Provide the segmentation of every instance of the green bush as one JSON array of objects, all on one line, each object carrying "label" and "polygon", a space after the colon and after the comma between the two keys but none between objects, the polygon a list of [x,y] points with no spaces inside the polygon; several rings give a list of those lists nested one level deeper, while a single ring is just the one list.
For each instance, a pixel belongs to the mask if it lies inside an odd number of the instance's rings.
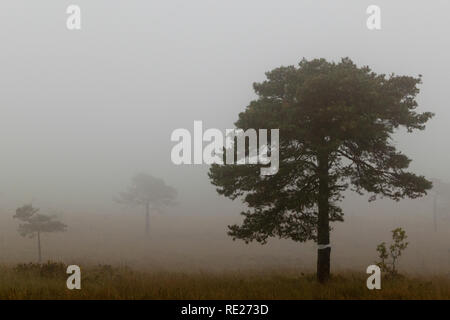
[{"label": "green bush", "polygon": [[386,273],[390,276],[394,277],[399,276],[398,271],[398,261],[403,252],[407,247],[409,243],[406,242],[407,236],[405,231],[401,228],[397,228],[391,231],[393,241],[389,247],[389,252],[384,241],[377,246],[377,250],[380,260],[377,264],[380,267],[381,271]]}]

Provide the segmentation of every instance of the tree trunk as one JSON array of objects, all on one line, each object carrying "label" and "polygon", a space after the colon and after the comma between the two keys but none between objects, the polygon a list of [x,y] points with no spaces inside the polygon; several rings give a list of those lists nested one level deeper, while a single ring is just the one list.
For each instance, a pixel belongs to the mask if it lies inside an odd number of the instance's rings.
[{"label": "tree trunk", "polygon": [[40,235],[40,231],[37,232],[38,248],[38,260],[39,264],[40,264],[42,260],[41,257],[41,246]]},{"label": "tree trunk", "polygon": [[329,173],[328,156],[326,153],[322,153],[319,157],[318,161],[319,171],[319,185],[318,208],[318,224],[317,228],[318,244],[317,273],[317,278],[319,282],[324,283],[330,278],[330,258],[331,250],[330,243],[329,220]]},{"label": "tree trunk", "polygon": [[149,234],[149,203],[146,203],[146,208],[145,206],[146,212],[146,221],[145,230],[147,237]]}]

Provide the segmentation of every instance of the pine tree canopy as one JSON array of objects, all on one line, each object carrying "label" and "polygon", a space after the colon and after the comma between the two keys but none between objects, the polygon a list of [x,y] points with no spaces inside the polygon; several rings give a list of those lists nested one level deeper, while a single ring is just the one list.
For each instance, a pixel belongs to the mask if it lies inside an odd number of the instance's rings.
[{"label": "pine tree canopy", "polygon": [[421,75],[417,77],[377,74],[368,67],[358,67],[348,58],[344,58],[339,63],[329,62],[324,59],[302,60],[298,66],[280,67],[266,73],[267,80],[253,85],[258,97],[247,106],[244,112],[240,113],[235,126],[241,129],[279,129],[279,172],[271,176],[261,176],[257,165],[211,165],[209,176],[218,193],[232,199],[241,198],[247,208],[242,225],[229,226],[229,234],[234,238],[265,243],[269,237],[289,238],[295,241],[317,240],[319,202],[324,199],[329,221],[343,221],[343,211],[339,206],[345,190],[353,190],[360,194],[367,193],[373,201],[379,196],[399,200],[403,198],[416,198],[424,195],[433,184],[424,177],[407,171],[411,160],[396,148],[392,138],[397,129],[404,127],[409,132],[424,129],[427,121],[434,115],[430,112],[420,113],[416,111],[418,104],[415,99],[419,91],[418,86],[421,82]]}]

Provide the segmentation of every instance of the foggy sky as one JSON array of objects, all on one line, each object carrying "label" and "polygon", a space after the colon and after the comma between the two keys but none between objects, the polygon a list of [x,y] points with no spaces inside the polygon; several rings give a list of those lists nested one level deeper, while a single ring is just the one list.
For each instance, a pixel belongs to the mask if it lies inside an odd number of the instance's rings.
[{"label": "foggy sky", "polygon": [[[436,112],[425,131],[417,134],[396,136],[399,148],[414,160],[410,169],[427,176],[450,181],[448,138],[450,134],[448,102],[450,31],[450,1],[333,1],[269,1],[265,0],[225,1],[147,1],[88,0],[56,1],[2,0],[0,4],[0,111],[0,207],[10,209],[30,201],[49,207],[96,211],[119,210],[112,200],[113,195],[126,188],[130,177],[137,172],[147,172],[160,177],[178,190],[182,206],[174,210],[191,214],[222,214],[233,212],[238,204],[217,195],[207,176],[207,166],[176,166],[171,163],[170,151],[174,144],[170,139],[171,132],[178,128],[193,129],[193,120],[202,120],[205,128],[232,129],[237,116],[255,96],[251,83],[264,80],[264,73],[278,66],[298,64],[302,57],[335,60],[348,56],[359,65],[369,65],[376,72],[424,76],[419,97],[420,111]],[[66,30],[66,9],[69,4],[78,4],[82,11],[82,31]],[[366,27],[366,7],[374,3],[381,7],[382,31],[369,31]]]}]

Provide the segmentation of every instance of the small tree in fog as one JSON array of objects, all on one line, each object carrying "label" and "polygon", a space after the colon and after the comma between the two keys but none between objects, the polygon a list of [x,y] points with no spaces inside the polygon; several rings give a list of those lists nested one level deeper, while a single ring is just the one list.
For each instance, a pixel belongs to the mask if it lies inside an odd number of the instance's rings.
[{"label": "small tree in fog", "polygon": [[53,217],[48,215],[44,215],[39,213],[39,208],[34,208],[30,203],[29,205],[25,205],[17,209],[16,213],[13,217],[25,223],[19,225],[18,231],[21,236],[26,237],[32,238],[37,236],[38,246],[38,260],[40,264],[42,259],[41,254],[41,244],[40,237],[41,233],[48,232],[63,232],[67,230],[67,226]]},{"label": "small tree in fog", "polygon": [[118,197],[115,200],[119,203],[141,206],[145,208],[145,213],[146,221],[145,228],[146,234],[149,234],[149,220],[150,210],[155,211],[161,211],[163,207],[175,204],[175,200],[177,193],[175,189],[169,186],[167,186],[163,180],[144,173],[136,174],[132,179],[131,184],[127,191],[120,193]]},{"label": "small tree in fog", "polygon": [[377,250],[380,260],[377,264],[383,272],[387,272],[389,275],[394,276],[398,275],[397,264],[399,259],[403,252],[407,247],[409,243],[406,242],[407,236],[405,231],[401,228],[397,228],[392,231],[392,237],[393,241],[388,249],[385,242],[383,242],[377,246]]}]

